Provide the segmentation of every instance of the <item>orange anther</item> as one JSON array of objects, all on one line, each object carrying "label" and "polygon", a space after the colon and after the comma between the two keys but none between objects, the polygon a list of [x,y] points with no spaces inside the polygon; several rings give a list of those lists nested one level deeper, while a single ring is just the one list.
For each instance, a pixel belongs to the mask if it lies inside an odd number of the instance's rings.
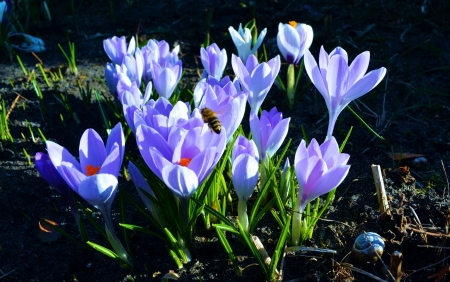
[{"label": "orange anther", "polygon": [[102,166],[97,166],[95,167],[90,164],[86,166],[86,174],[87,176],[91,176],[97,174],[101,167]]},{"label": "orange anther", "polygon": [[295,21],[289,21],[289,25],[290,25],[295,28],[296,28],[297,24],[297,22]]},{"label": "orange anther", "polygon": [[189,158],[181,158],[179,162],[180,165],[183,166],[187,167],[191,161],[193,159]]}]

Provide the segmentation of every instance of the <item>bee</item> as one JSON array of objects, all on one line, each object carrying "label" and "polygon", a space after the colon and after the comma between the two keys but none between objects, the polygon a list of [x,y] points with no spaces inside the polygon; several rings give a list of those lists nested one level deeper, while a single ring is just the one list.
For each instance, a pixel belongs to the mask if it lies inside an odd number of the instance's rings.
[{"label": "bee", "polygon": [[211,130],[218,134],[220,134],[222,125],[221,125],[220,121],[217,117],[215,113],[211,109],[204,107],[201,111],[202,117],[205,123],[207,123]]}]

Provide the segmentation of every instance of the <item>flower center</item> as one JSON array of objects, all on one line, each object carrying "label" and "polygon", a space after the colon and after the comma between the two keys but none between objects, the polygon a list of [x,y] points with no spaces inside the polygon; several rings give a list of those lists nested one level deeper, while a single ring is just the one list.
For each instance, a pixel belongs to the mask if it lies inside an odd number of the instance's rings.
[{"label": "flower center", "polygon": [[180,165],[186,167],[188,166],[192,159],[190,158],[181,158],[179,162]]},{"label": "flower center", "polygon": [[101,167],[102,166],[97,166],[95,167],[90,164],[86,166],[86,174],[87,176],[91,176],[97,174]]},{"label": "flower center", "polygon": [[294,28],[296,28],[297,24],[297,22],[295,21],[289,21],[289,25],[290,25]]}]

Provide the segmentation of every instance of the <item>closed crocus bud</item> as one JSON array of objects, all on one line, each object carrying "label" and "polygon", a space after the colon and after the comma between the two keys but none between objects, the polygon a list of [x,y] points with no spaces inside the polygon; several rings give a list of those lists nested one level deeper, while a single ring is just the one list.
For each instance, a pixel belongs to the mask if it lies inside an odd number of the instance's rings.
[{"label": "closed crocus bud", "polygon": [[291,189],[291,173],[289,160],[287,157],[286,160],[283,170],[281,172],[281,177],[279,189],[279,193],[283,203],[286,203],[289,197]]},{"label": "closed crocus bud", "polygon": [[292,20],[289,24],[284,24],[280,23],[277,38],[277,44],[280,51],[282,55],[289,64],[298,64],[307,49],[311,46],[313,39],[313,31],[311,26],[304,24],[299,24]]},{"label": "closed crocus bud", "polygon": [[203,77],[210,75],[214,77],[219,80],[221,79],[222,75],[227,63],[227,54],[225,49],[220,50],[216,43],[214,43],[209,46],[205,48],[201,48],[201,58],[204,69],[207,74]]},{"label": "closed crocus bud", "polygon": [[247,202],[254,190],[258,181],[259,172],[258,155],[256,146],[252,140],[249,140],[240,135],[237,139],[233,148],[232,155],[232,182],[239,200],[238,205],[238,218],[240,223],[247,232],[249,231],[249,225],[247,211]]},{"label": "closed crocus bud", "polygon": [[172,95],[176,87],[181,76],[182,70],[182,61],[177,61],[174,65],[169,64],[161,65],[156,62],[152,62],[152,70],[151,70],[154,87],[160,96],[169,99]]}]

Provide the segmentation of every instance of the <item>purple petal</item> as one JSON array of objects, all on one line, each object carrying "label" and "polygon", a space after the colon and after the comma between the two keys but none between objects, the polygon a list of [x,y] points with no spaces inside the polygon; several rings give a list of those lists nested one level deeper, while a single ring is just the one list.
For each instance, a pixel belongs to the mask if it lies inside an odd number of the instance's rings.
[{"label": "purple petal", "polygon": [[353,61],[349,68],[349,76],[347,84],[347,89],[348,89],[355,84],[358,80],[362,78],[366,72],[367,71],[370,59],[370,52],[366,51],[357,56]]},{"label": "purple petal", "polygon": [[83,134],[80,141],[79,152],[80,162],[81,168],[83,173],[87,175],[92,172],[88,167],[94,168],[98,167],[100,168],[106,158],[106,153],[105,146],[100,136],[95,130],[91,129],[87,129]]},{"label": "purple petal", "polygon": [[162,175],[163,179],[166,184],[172,191],[176,195],[181,198],[189,198],[195,191],[198,187],[198,182],[196,174],[188,168],[178,165],[171,164],[164,167],[162,171]]},{"label": "purple petal", "polygon": [[386,73],[386,69],[383,67],[372,71],[368,73],[353,85],[347,92],[344,98],[346,103],[350,103],[349,102],[362,96],[371,90],[381,82],[384,77]]},{"label": "purple petal", "polygon": [[103,213],[105,213],[104,216],[108,216],[111,211],[111,206],[116,194],[118,185],[118,180],[114,175],[106,174],[97,174],[92,176],[88,177],[81,182],[79,186],[79,192],[80,196]]},{"label": "purple petal", "polygon": [[266,154],[267,154],[272,157],[280,147],[284,140],[288,132],[289,126],[290,118],[286,118],[277,124],[271,133],[271,134],[267,142],[266,149]]},{"label": "purple petal", "polygon": [[236,191],[237,197],[241,200],[247,201],[250,197],[255,188],[258,181],[259,171],[259,167],[258,163],[254,158],[247,154],[241,154],[234,160],[232,168],[232,177],[233,185]]}]

